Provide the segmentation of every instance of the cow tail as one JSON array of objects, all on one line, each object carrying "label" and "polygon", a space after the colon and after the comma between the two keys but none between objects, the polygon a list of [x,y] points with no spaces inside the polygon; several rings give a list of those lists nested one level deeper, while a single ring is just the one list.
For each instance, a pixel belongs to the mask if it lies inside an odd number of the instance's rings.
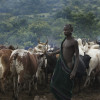
[{"label": "cow tail", "polygon": [[11,58],[11,70],[12,74],[13,86],[13,98],[14,100],[18,100],[18,76],[16,66],[16,60],[18,56],[18,53],[14,54],[13,56],[11,56],[10,60]]},{"label": "cow tail", "polygon": [[96,69],[97,73],[100,72],[100,51],[97,56],[98,58],[98,62],[97,71]]},{"label": "cow tail", "polygon": [[16,61],[18,54],[17,52],[12,58],[11,71],[13,76],[15,76],[17,72],[16,69]]}]

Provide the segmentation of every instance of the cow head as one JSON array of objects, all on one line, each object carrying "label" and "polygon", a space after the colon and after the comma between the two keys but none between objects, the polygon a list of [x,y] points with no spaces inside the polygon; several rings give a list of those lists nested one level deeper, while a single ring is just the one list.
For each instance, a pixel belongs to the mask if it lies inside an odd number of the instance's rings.
[{"label": "cow head", "polygon": [[34,53],[45,53],[48,49],[48,41],[47,39],[46,43],[43,43],[38,40],[38,45],[33,49]]},{"label": "cow head", "polygon": [[18,49],[13,46],[13,45],[9,45],[11,46],[8,46],[8,50],[9,49],[13,50]]},{"label": "cow head", "polygon": [[38,64],[38,68],[36,74],[37,79],[39,84],[42,84],[43,82],[43,80],[45,80],[44,72],[45,68],[47,65],[47,60],[45,56],[45,54],[37,54]]},{"label": "cow head", "polygon": [[42,68],[40,69],[45,69],[45,68],[47,65],[47,59],[45,54],[37,54],[38,62],[38,67]]}]

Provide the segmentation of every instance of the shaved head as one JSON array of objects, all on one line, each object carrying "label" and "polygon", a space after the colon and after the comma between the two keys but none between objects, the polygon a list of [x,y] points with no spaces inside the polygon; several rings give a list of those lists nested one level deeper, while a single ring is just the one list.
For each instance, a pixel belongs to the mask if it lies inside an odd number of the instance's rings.
[{"label": "shaved head", "polygon": [[71,24],[67,24],[63,27],[67,27],[65,28],[69,30],[72,32],[73,32],[73,28]]}]

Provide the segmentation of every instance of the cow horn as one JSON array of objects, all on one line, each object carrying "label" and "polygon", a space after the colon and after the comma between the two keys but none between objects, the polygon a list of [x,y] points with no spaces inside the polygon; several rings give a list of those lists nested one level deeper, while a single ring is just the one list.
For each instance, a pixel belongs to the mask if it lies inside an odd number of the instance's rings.
[{"label": "cow horn", "polygon": [[16,48],[17,50],[18,48],[18,44]]},{"label": "cow horn", "polygon": [[48,39],[45,44],[46,46],[48,43]]},{"label": "cow horn", "polygon": [[47,44],[46,52],[48,49],[48,39],[45,44],[46,46]]},{"label": "cow horn", "polygon": [[88,42],[90,42],[90,39],[88,37]]},{"label": "cow horn", "polygon": [[40,43],[40,39],[38,39],[38,43]]}]

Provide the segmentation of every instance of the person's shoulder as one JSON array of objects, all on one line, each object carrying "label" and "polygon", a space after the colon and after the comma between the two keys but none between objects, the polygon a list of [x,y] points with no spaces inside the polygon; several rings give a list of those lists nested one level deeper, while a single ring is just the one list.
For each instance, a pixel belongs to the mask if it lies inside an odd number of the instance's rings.
[{"label": "person's shoulder", "polygon": [[78,45],[78,42],[74,37],[73,40],[74,45]]}]

